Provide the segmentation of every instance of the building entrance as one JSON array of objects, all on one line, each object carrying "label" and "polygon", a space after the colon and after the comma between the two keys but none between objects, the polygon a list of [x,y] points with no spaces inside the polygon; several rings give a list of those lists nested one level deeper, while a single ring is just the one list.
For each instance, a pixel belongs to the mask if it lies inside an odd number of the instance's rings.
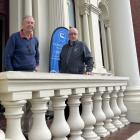
[{"label": "building entrance", "polygon": [[3,71],[3,62],[2,64],[3,60],[3,52],[5,44],[5,29],[4,25],[5,25],[4,21],[5,21],[3,16],[0,16],[0,72]]},{"label": "building entrance", "polygon": [[2,64],[3,60],[3,53],[6,42],[9,36],[9,0],[0,0],[0,72],[4,71],[3,70],[3,62]]}]

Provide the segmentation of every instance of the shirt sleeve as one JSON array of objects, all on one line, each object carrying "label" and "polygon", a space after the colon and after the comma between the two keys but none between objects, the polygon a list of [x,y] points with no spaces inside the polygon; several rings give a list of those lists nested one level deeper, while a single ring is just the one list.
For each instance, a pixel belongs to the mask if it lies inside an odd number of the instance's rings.
[{"label": "shirt sleeve", "polygon": [[6,46],[4,50],[4,59],[3,57],[4,69],[6,71],[13,71],[13,68],[12,61],[15,48],[15,40],[14,36],[11,36],[8,40]]},{"label": "shirt sleeve", "polygon": [[93,61],[93,56],[92,58],[91,53],[85,43],[84,45],[84,60],[86,67],[86,72],[91,72],[93,70],[93,66],[94,62]]},{"label": "shirt sleeve", "polygon": [[35,45],[36,52],[35,56],[36,62],[36,66],[39,66],[39,42],[37,38],[36,40],[36,47]]}]

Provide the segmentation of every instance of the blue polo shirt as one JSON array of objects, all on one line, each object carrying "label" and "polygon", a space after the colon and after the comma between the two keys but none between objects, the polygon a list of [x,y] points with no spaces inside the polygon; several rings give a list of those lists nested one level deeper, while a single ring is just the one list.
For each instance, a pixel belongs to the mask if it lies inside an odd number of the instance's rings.
[{"label": "blue polo shirt", "polygon": [[34,71],[36,66],[40,65],[39,64],[39,51],[38,49],[39,43],[36,37],[34,37],[34,36],[28,39],[26,38],[21,37],[20,32],[17,32],[12,34],[7,42],[4,52],[4,69],[7,71]]}]

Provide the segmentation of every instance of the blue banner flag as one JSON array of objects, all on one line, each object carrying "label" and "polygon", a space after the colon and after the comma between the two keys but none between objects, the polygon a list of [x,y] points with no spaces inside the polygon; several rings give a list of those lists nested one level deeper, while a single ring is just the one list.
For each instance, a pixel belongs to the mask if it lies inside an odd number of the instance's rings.
[{"label": "blue banner flag", "polygon": [[68,29],[64,27],[59,27],[55,29],[52,35],[50,47],[50,62],[49,71],[52,73],[58,73],[59,71],[59,66],[60,54],[63,46],[67,43],[68,43]]}]

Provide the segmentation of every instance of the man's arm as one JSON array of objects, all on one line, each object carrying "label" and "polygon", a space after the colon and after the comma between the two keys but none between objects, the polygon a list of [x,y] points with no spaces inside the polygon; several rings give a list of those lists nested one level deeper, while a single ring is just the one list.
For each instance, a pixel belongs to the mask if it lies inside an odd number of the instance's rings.
[{"label": "man's arm", "polygon": [[93,63],[94,65],[93,58],[91,55],[91,53],[86,45],[84,47],[84,59],[86,67],[86,72],[87,74],[91,74],[93,69]]},{"label": "man's arm", "polygon": [[38,39],[36,39],[36,47],[35,45],[36,53],[35,57],[36,61],[36,66],[35,71],[39,71],[39,47],[38,49],[39,45]]}]

